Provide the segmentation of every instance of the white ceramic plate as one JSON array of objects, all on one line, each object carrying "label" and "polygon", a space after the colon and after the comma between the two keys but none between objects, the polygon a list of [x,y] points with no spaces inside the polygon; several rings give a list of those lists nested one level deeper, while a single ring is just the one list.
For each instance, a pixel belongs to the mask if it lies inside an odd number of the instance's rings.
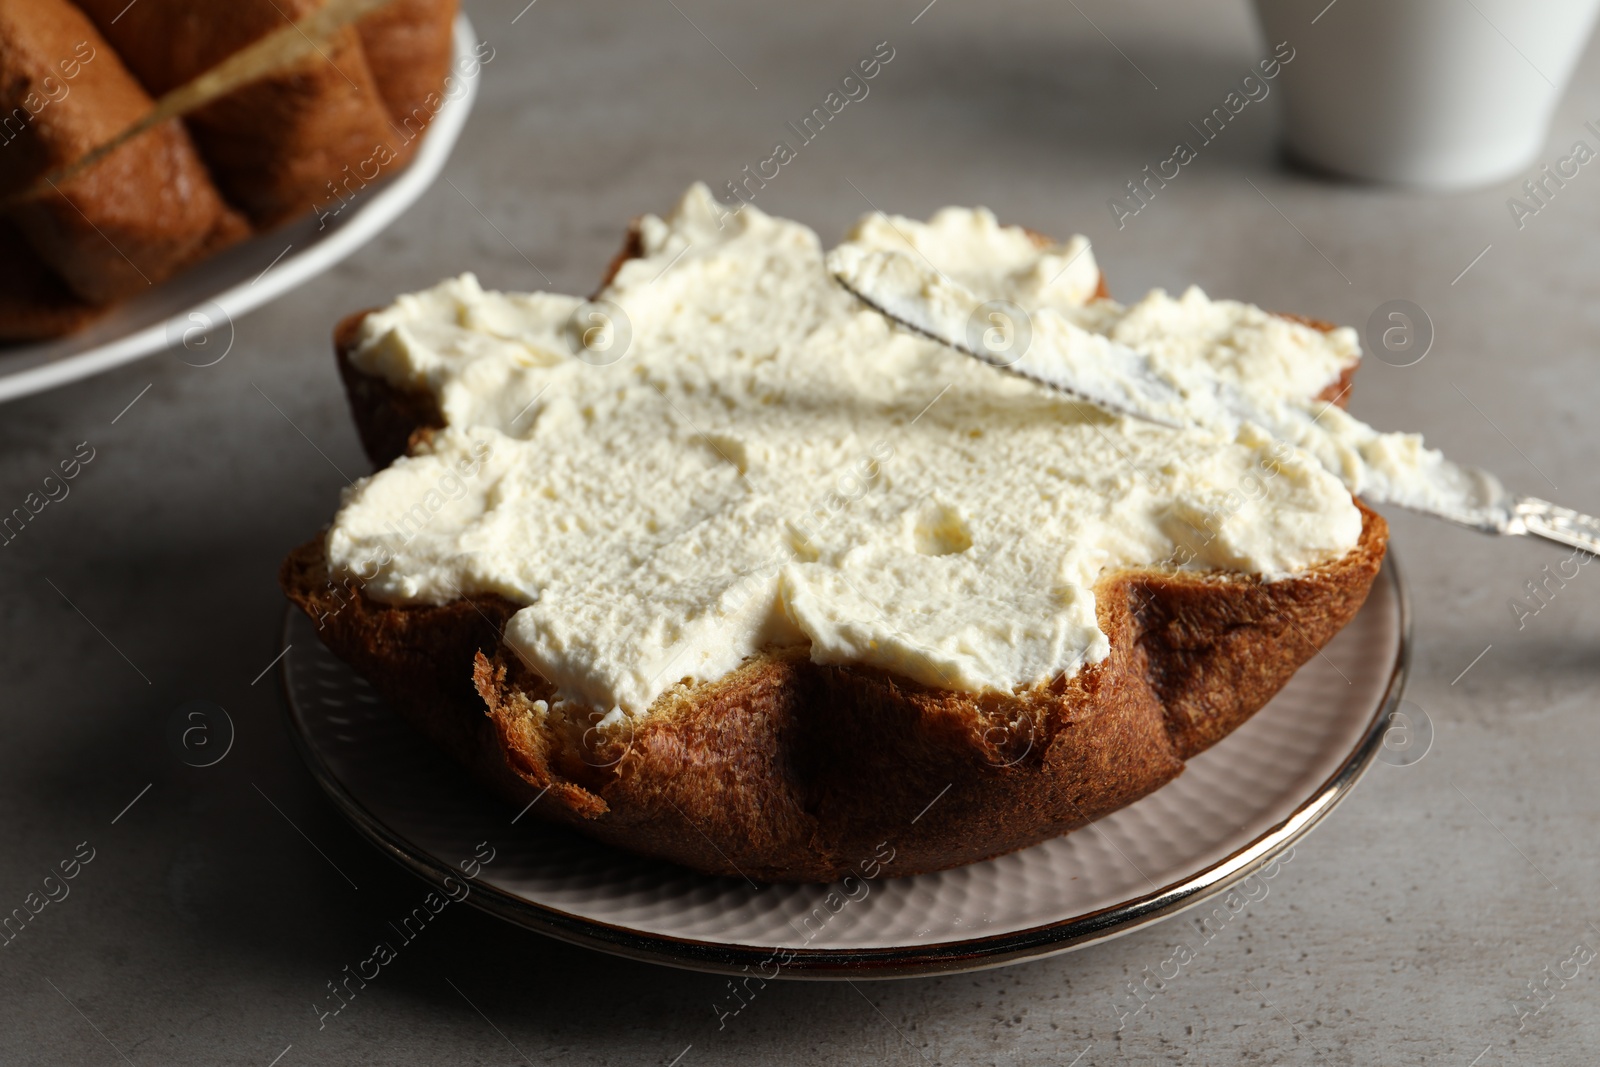
[{"label": "white ceramic plate", "polygon": [[496,851],[465,899],[520,926],[621,955],[700,970],[807,978],[877,978],[974,970],[1073,949],[1125,933],[1219,894],[1278,856],[1343,798],[1380,749],[1389,717],[1400,699],[1410,649],[1404,591],[1391,557],[1357,618],[1243,727],[1189,763],[1180,778],[1138,802],[1065,837],[989,861],[929,875],[857,882],[854,886],[754,886],[744,880],[705,876],[665,862],[635,856],[527,818],[484,792],[387,709],[363,680],[321,645],[309,620],[290,609],[283,669],[292,734],[314,775],[355,825],[403,865],[441,887],[469,857],[483,840]]},{"label": "white ceramic plate", "polygon": [[[232,321],[327,270],[369,241],[417,200],[440,173],[468,117],[477,92],[477,77],[462,77],[461,70],[475,70],[477,37],[466,15],[458,15],[453,30],[454,60],[451,75],[463,88],[439,107],[411,161],[399,172],[363,188],[324,227],[314,214],[254,237],[196,265],[116,307],[83,330],[64,338],[36,344],[0,347],[0,401],[28,395],[84,378],[176,345],[189,345],[186,362],[215,361],[231,340]],[[224,335],[199,344],[201,336],[224,330]]]}]

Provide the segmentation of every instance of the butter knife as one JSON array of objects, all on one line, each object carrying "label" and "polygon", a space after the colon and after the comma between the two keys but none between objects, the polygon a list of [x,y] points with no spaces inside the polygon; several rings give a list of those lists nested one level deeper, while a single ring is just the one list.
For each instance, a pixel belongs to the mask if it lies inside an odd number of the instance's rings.
[{"label": "butter knife", "polygon": [[[828,268],[837,282],[858,299],[899,326],[948,346],[999,371],[1018,375],[1109,411],[1174,428],[1192,424],[1183,394],[1155,371],[1148,357],[1109,338],[1074,327],[1054,312],[1029,313],[1005,300],[984,301],[933,269],[926,269],[901,253],[865,250],[846,245],[829,254]],[[1457,464],[1434,452],[1429,455],[1427,492],[1377,479],[1351,488],[1369,502],[1393,504],[1486,533],[1510,536],[1530,536],[1600,555],[1600,519],[1534,497],[1514,495],[1490,472]],[[1215,407],[1237,420],[1252,422],[1276,438],[1304,447],[1348,483],[1348,472],[1319,447],[1314,428],[1322,416],[1296,407],[1263,410],[1226,383],[1213,381]],[[1345,421],[1377,436],[1384,436],[1346,416]]]}]

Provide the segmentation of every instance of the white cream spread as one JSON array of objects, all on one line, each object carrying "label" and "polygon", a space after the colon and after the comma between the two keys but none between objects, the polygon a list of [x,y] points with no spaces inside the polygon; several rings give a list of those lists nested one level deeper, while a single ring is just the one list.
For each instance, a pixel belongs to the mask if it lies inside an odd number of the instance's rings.
[{"label": "white cream spread", "polygon": [[[427,446],[349,489],[328,537],[329,560],[380,601],[442,603],[470,593],[498,593],[520,604],[505,639],[569,701],[638,716],[681,680],[716,680],[762,647],[805,644],[813,661],[873,665],[929,685],[962,691],[1013,690],[1073,672],[1110,652],[1096,621],[1093,585],[1115,568],[1173,564],[1281,577],[1345,554],[1357,543],[1362,521],[1346,487],[1309,454],[1281,445],[1255,427],[1171,429],[1106,413],[895,327],[832,280],[812,230],[748,207],[731,218],[697,185],[669,217],[642,220],[643,256],[625,263],[595,306],[565,295],[488,293],[466,274],[367,317],[354,364],[403,388],[433,392],[449,424]],[[1044,247],[985,212],[947,209],[926,224],[874,216],[852,233],[852,247],[914,251],[956,282],[1139,344],[1170,373],[1189,363],[1232,381],[1258,403],[1321,392],[1358,353],[1348,331],[1327,336],[1240,305],[1156,294],[1130,309],[1091,299],[1099,274],[1086,242]]]},{"label": "white cream spread", "polygon": [[[1378,503],[1392,503],[1446,516],[1471,525],[1494,525],[1493,515],[1504,509],[1507,494],[1492,474],[1458,466],[1424,444],[1420,435],[1377,431],[1316,394],[1360,355],[1355,332],[1343,327],[1322,335],[1290,320],[1232,301],[1212,301],[1194,287],[1176,301],[1158,289],[1130,308],[1105,299],[1082,305],[1027,304],[998,312],[1006,334],[989,343],[971,328],[996,313],[980,292],[942,272],[914,246],[897,248],[847,243],[828,255],[828,270],[865,301],[912,328],[1018,374],[1086,398],[1111,411],[1132,413],[1164,425],[1202,425],[1223,438],[1233,438],[1246,423],[1312,454],[1353,492]],[[978,278],[978,284],[996,285],[994,278]]]}]

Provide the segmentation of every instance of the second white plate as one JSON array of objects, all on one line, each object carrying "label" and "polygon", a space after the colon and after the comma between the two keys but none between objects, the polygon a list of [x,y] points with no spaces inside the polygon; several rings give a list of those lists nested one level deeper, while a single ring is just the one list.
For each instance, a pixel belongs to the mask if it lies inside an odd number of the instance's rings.
[{"label": "second white plate", "polygon": [[477,37],[464,13],[454,22],[452,76],[462,89],[444,97],[411,161],[398,173],[360,190],[338,213],[320,220],[314,215],[258,235],[188,269],[115,308],[83,330],[64,338],[30,345],[0,346],[0,401],[36,393],[96,374],[174,346],[186,362],[204,366],[225,354],[234,320],[327,270],[369,241],[417,200],[441,172],[468,118],[477,92],[477,76],[465,77],[461,71],[476,70]]}]

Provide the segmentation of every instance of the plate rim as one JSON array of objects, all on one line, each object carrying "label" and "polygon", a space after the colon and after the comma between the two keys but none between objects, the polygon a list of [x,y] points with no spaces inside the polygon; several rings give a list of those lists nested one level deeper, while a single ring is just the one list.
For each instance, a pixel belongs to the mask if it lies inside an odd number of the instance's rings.
[{"label": "plate rim", "polygon": [[[48,358],[8,372],[4,368],[8,356],[27,358],[26,354],[0,350],[0,403],[30,396],[102,374],[154,354],[170,346],[170,330],[209,306],[220,308],[230,321],[268,304],[331,269],[374,239],[430,188],[443,171],[471,113],[479,89],[480,73],[461,79],[466,91],[456,100],[447,100],[437,111],[411,161],[363,203],[358,204],[348,220],[283,263],[275,261],[253,280],[242,280],[154,322],[69,355]],[[472,22],[460,11],[452,24],[452,70],[480,44]],[[268,280],[273,265],[281,268]],[[269,236],[273,229],[251,237]]]},{"label": "plate rim", "polygon": [[[465,902],[520,927],[571,944],[638,961],[704,973],[740,975],[782,953],[790,958],[774,977],[791,980],[879,980],[967,973],[1081,949],[1132,933],[1216,897],[1264,867],[1301,839],[1348,796],[1381,749],[1390,716],[1400,703],[1410,671],[1413,647],[1411,602],[1392,546],[1388,548],[1376,580],[1387,582],[1396,599],[1399,624],[1398,646],[1385,688],[1362,735],[1337,769],[1280,821],[1232,853],[1197,872],[1152,891],[1108,907],[1009,933],[930,944],[849,949],[816,949],[719,943],[652,933],[584,917],[526,899],[491,884],[475,882]],[[398,864],[437,888],[446,888],[445,879],[456,881],[457,869],[415,845],[367,809],[336,776],[306,734],[291,690],[289,657],[285,657],[277,672],[285,703],[285,727],[296,750],[318,784],[355,828]],[[283,630],[286,639],[297,609],[287,605]]]}]

